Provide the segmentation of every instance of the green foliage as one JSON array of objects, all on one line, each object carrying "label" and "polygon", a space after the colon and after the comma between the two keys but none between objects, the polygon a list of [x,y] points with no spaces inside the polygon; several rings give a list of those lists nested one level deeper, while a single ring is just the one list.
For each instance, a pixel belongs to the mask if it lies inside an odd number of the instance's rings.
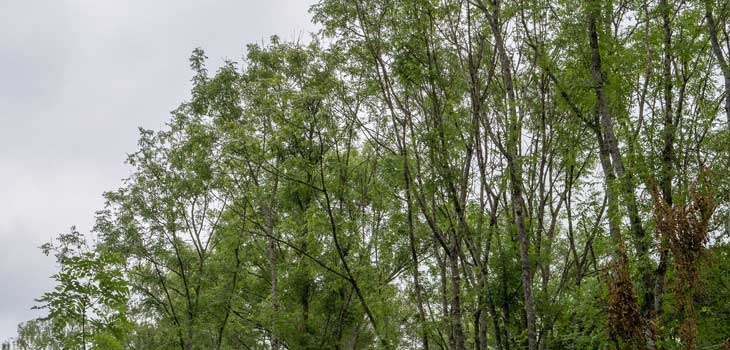
[{"label": "green foliage", "polygon": [[[50,316],[21,325],[17,342],[21,348],[212,349],[581,349],[721,347],[728,333],[727,276],[728,180],[728,139],[718,103],[724,92],[706,31],[707,2],[526,1],[517,3],[486,1],[353,1],[325,0],[312,7],[313,19],[324,27],[308,44],[290,43],[273,36],[267,44],[249,44],[243,63],[225,62],[213,72],[202,49],[194,49],[189,61],[193,74],[190,100],[178,106],[164,130],[140,130],[139,150],[127,158],[133,174],[105,197],[108,203],[97,215],[98,244],[91,246],[74,230],[42,248],[58,260],[57,287],[38,299]],[[700,205],[714,209],[705,225],[683,225]],[[690,235],[702,242],[690,251],[670,244]],[[633,320],[611,313],[617,309],[636,311]],[[623,320],[641,329],[616,331]],[[711,8],[725,27],[727,13]],[[633,305],[615,308],[618,295]],[[699,174],[714,174],[712,183]],[[682,279],[689,271],[697,280]]]},{"label": "green foliage", "polygon": [[[96,343],[95,339],[102,336],[110,341],[123,342],[129,325],[126,314],[128,295],[128,283],[116,265],[115,254],[100,248],[90,247],[84,237],[72,227],[70,233],[58,235],[56,242],[45,243],[41,248],[46,255],[53,254],[59,266],[59,272],[52,276],[57,283],[53,291],[45,293],[36,301],[42,304],[36,308],[47,309],[54,341],[62,345],[64,349],[86,349],[89,343]],[[36,324],[29,324],[25,327],[33,326],[37,330]],[[32,333],[39,332],[33,329]]]}]

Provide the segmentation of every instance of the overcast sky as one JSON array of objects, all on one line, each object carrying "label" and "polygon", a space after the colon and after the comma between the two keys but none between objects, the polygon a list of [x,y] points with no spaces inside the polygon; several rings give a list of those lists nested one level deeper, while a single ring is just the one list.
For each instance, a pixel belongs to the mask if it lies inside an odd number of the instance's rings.
[{"label": "overcast sky", "polygon": [[315,0],[122,0],[0,0],[0,341],[14,335],[19,322],[38,316],[31,308],[34,299],[53,286],[49,276],[55,271],[53,258],[44,256],[37,247],[74,224],[84,233],[92,227],[94,211],[102,208],[101,192],[117,188],[130,171],[123,163],[126,154],[136,151],[137,128],[160,129],[169,118],[169,112],[189,97],[190,77],[188,57],[195,46],[206,50],[212,72],[225,58],[240,61],[247,43],[265,41],[274,33],[285,39],[306,38],[315,27],[309,22],[308,8]]}]

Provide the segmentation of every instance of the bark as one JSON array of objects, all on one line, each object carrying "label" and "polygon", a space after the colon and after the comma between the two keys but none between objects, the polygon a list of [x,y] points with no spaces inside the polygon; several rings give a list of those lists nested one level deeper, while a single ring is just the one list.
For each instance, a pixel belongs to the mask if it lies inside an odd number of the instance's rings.
[{"label": "bark", "polygon": [[[664,112],[662,164],[660,185],[663,199],[671,208],[673,202],[672,185],[674,174],[673,166],[675,157],[674,146],[676,131],[674,121],[673,104],[674,100],[673,93],[673,76],[671,68],[673,59],[672,44],[672,36],[670,22],[671,8],[666,0],[662,0],[662,22],[664,51],[663,62],[663,84]],[[659,319],[662,307],[664,288],[664,280],[667,269],[668,249],[664,238],[662,237],[660,258],[656,273],[652,298],[645,299],[644,314],[647,320],[655,321]],[[677,114],[681,114],[681,103]]]},{"label": "bark", "polygon": [[451,277],[452,291],[450,303],[451,311],[451,316],[453,331],[453,350],[465,350],[465,339],[462,322],[461,297],[461,280],[458,261],[459,253],[458,251],[460,242],[457,239],[454,243],[454,248],[448,257]]},{"label": "bark", "polygon": [[[597,23],[598,13],[601,5],[600,1],[594,0],[588,5],[592,8],[588,10],[589,34],[589,43],[591,55],[591,74],[598,103],[597,108],[597,116],[593,126],[599,146],[599,158],[603,170],[607,197],[609,229],[615,249],[614,256],[614,264],[615,272],[610,292],[612,304],[609,311],[609,319],[612,325],[614,336],[621,338],[630,346],[646,348],[653,348],[653,342],[645,343],[642,338],[646,333],[643,320],[640,315],[634,290],[629,278],[628,258],[620,230],[620,222],[618,180],[623,180],[621,183],[629,206],[630,216],[634,216],[631,209],[635,209],[635,202],[631,202],[632,194],[626,194],[630,188],[630,179],[625,177],[623,164],[613,124],[613,118],[610,110],[608,98],[605,89],[605,82],[599,46]],[[643,234],[643,230],[637,217],[631,218],[632,226],[635,235]],[[653,283],[646,289],[646,283],[654,281],[644,278],[645,292],[653,289]],[[638,248],[640,255],[645,247],[641,243]],[[638,237],[638,242],[644,242],[644,237]],[[644,270],[644,277],[648,274]]]},{"label": "bark", "polygon": [[270,290],[271,296],[271,303],[272,315],[274,315],[271,327],[271,350],[280,350],[280,342],[276,333],[276,319],[279,310],[278,291],[277,257],[276,254],[276,242],[274,234],[274,226],[273,211],[271,206],[265,206],[263,210],[265,222],[265,228],[269,238],[267,255],[268,255],[269,262],[271,286]]},{"label": "bark", "polygon": [[86,305],[82,304],[81,308],[82,310],[82,350],[86,350]]},{"label": "bark", "polygon": [[[434,254],[439,268],[440,290],[441,294],[440,299],[443,316],[442,317],[445,324],[448,324],[451,316],[451,310],[449,309],[448,290],[447,285],[448,287],[447,275],[448,275],[446,263],[438,251]],[[454,348],[454,342],[453,327],[449,327],[447,335],[449,341],[448,348]]]},{"label": "bark", "polygon": [[404,186],[406,198],[408,224],[409,244],[413,268],[413,277],[415,293],[418,311],[418,318],[420,323],[422,347],[425,350],[429,350],[429,342],[428,331],[426,327],[426,317],[422,292],[422,287],[420,283],[419,262],[418,260],[417,245],[414,233],[414,218],[413,205],[411,193],[411,178],[408,152],[406,138],[406,127],[404,124],[401,141],[399,139],[404,166]]},{"label": "bark", "polygon": [[[488,298],[488,306],[491,317],[493,322],[493,326],[496,346],[497,350],[502,350],[503,348],[502,332],[501,332],[499,324],[499,315],[498,313],[492,297],[490,295]],[[510,347],[507,345],[507,350]]]},{"label": "bark", "polygon": [[[278,176],[274,176],[272,180],[268,201],[260,207],[263,216],[265,233],[268,238],[267,257],[269,261],[270,276],[270,286],[272,319],[272,323],[270,327],[271,350],[280,350],[280,341],[277,334],[277,326],[276,326],[279,308],[278,287],[277,258],[276,252],[277,238],[275,234],[275,210],[277,203],[277,196],[279,181]],[[276,167],[277,169],[281,159],[276,159]]]},{"label": "bark", "polygon": [[675,130],[673,118],[673,77],[671,69],[673,57],[672,52],[672,37],[670,23],[670,7],[667,0],[661,0],[662,14],[663,42],[664,46],[663,71],[664,119],[662,159],[662,176],[660,185],[664,200],[670,207],[672,204],[672,189],[673,171],[674,148]]},{"label": "bark", "polygon": [[[491,11],[485,11],[492,31],[500,65],[502,77],[507,95],[507,103],[509,107],[508,133],[505,147],[501,150],[507,160],[511,191],[511,197],[513,209],[514,221],[517,229],[519,244],[521,267],[521,278],[525,303],[528,349],[533,350],[537,349],[536,315],[532,287],[532,276],[530,260],[530,245],[526,225],[526,212],[524,196],[524,186],[522,176],[522,166],[519,156],[519,145],[521,133],[521,125],[516,108],[517,101],[511,69],[511,61],[506,51],[506,46],[502,35],[498,4],[493,2]],[[483,10],[488,10],[482,3]]]},{"label": "bark", "polygon": [[722,50],[719,40],[719,36],[717,27],[718,25],[715,20],[713,13],[713,6],[712,4],[713,0],[705,0],[705,21],[708,28],[710,40],[713,52],[717,60],[724,78],[724,86],[725,108],[727,128],[730,130],[730,67]]}]

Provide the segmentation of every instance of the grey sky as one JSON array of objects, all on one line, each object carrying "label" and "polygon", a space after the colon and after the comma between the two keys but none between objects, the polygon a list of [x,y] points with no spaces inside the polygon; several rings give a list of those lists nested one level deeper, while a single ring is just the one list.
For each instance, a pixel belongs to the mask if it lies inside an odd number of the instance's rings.
[{"label": "grey sky", "polygon": [[212,69],[227,58],[240,61],[246,43],[261,42],[275,33],[285,39],[308,38],[307,32],[315,29],[306,10],[315,0],[123,0],[0,0],[0,185],[0,317],[0,341],[14,335],[17,323],[39,315],[31,310],[33,299],[52,287],[53,259],[43,256],[37,246],[73,225],[87,233],[93,222],[93,213],[102,207],[101,192],[116,188],[129,171],[123,163],[126,154],[136,150],[137,126],[159,130],[169,118],[169,112],[188,97],[191,74],[187,58],[194,47],[204,47]]}]

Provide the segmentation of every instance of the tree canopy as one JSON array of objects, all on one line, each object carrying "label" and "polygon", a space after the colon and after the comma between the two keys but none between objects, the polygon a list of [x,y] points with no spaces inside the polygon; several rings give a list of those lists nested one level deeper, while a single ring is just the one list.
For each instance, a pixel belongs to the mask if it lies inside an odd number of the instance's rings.
[{"label": "tree canopy", "polygon": [[451,349],[730,349],[730,210],[730,67],[730,6],[719,0],[589,1],[403,0],[321,0],[310,12],[322,29],[308,43],[288,42],[273,36],[267,44],[248,46],[243,62],[227,62],[211,73],[203,49],[194,49],[189,62],[193,73],[191,97],[174,111],[165,130],[140,130],[139,149],[127,158],[133,174],[107,194],[89,242],[76,229],[43,247],[60,262],[56,288],[37,299],[49,317],[20,324],[14,344],[18,349]]}]

